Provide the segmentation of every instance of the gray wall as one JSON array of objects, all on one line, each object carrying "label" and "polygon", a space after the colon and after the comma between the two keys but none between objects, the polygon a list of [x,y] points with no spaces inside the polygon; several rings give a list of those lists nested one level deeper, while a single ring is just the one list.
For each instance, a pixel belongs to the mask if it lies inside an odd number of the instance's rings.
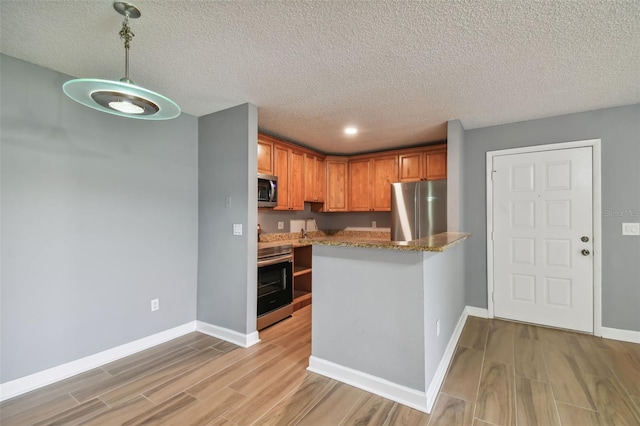
[{"label": "gray wall", "polygon": [[640,208],[640,104],[606,109],[478,129],[467,130],[464,135],[463,165],[464,175],[463,185],[465,226],[463,230],[474,234],[467,244],[466,295],[468,305],[487,308],[485,153],[493,150],[598,138],[602,139],[602,229],[603,233],[602,250],[602,310],[603,326],[620,329],[640,331],[640,237],[621,236],[621,223],[626,222],[640,222],[637,212]]},{"label": "gray wall", "polygon": [[[421,252],[315,245],[313,249],[313,276],[314,282],[312,322],[313,331],[312,356],[373,375],[422,392],[428,389],[464,308],[464,242],[441,253]],[[437,336],[435,323],[440,320],[441,334]]]},{"label": "gray wall", "polygon": [[[425,331],[425,377],[428,388],[440,363],[457,324],[465,307],[465,278],[464,273],[466,241],[440,253],[423,253],[424,293],[424,303],[425,311],[424,315]],[[436,326],[436,320],[440,320],[441,334],[437,337]]]},{"label": "gray wall", "polygon": [[313,249],[313,255],[312,356],[373,375],[416,390],[425,391],[423,269],[421,252],[400,251],[347,247],[335,247],[316,245]]},{"label": "gray wall", "polygon": [[[197,123],[194,117],[185,115],[167,122],[146,122],[113,116],[81,106],[64,95],[61,88],[68,76],[3,55],[0,60],[1,90],[1,337],[0,382],[5,382],[93,354],[193,321],[196,309],[197,237]],[[160,298],[160,311],[151,312],[149,301],[154,298]]]},{"label": "gray wall", "polygon": [[[202,117],[198,120],[199,130],[199,207],[198,300],[197,319],[205,322],[246,334],[256,331],[257,251],[257,108],[249,103]],[[243,236],[232,236],[232,224],[243,224]]]},{"label": "gray wall", "polygon": [[462,214],[464,207],[462,195],[462,155],[464,143],[464,129],[460,120],[450,120],[447,124],[447,230],[450,232],[459,232],[463,231],[462,226],[463,219]]}]

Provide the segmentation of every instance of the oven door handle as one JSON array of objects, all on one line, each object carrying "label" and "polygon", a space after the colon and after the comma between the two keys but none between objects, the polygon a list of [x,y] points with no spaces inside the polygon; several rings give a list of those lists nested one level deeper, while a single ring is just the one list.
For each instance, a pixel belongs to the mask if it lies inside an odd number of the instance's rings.
[{"label": "oven door handle", "polygon": [[289,253],[287,255],[275,257],[263,260],[259,260],[257,263],[258,268],[272,265],[285,262],[292,262],[292,257]]}]

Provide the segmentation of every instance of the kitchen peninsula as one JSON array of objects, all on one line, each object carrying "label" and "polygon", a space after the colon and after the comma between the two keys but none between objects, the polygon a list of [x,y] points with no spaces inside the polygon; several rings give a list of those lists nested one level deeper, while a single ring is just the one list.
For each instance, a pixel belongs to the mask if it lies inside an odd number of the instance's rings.
[{"label": "kitchen peninsula", "polygon": [[312,239],[314,279],[312,321],[312,351],[309,370],[361,388],[425,412],[430,412],[443,379],[464,321],[464,252],[462,242],[470,235],[462,233],[443,233],[419,240],[408,242],[396,242],[354,237],[329,237]]}]

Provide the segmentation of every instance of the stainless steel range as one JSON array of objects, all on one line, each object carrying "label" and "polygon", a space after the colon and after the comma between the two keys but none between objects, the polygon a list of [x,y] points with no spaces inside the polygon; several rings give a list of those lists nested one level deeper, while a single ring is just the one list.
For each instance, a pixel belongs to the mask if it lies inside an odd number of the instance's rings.
[{"label": "stainless steel range", "polygon": [[258,248],[257,311],[257,329],[261,330],[293,314],[293,300],[292,277],[293,252],[291,244],[277,247]]}]

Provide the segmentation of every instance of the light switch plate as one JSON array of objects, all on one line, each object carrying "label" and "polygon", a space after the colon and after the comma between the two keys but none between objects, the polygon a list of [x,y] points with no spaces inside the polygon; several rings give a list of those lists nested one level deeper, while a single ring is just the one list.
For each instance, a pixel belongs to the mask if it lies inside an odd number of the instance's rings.
[{"label": "light switch plate", "polygon": [[622,226],[622,235],[636,236],[640,236],[640,223],[623,223]]},{"label": "light switch plate", "polygon": [[242,224],[233,224],[233,235],[236,236],[241,236],[242,234]]},{"label": "light switch plate", "polygon": [[277,229],[279,230],[283,230],[284,228],[284,221],[278,221],[277,224]]}]

